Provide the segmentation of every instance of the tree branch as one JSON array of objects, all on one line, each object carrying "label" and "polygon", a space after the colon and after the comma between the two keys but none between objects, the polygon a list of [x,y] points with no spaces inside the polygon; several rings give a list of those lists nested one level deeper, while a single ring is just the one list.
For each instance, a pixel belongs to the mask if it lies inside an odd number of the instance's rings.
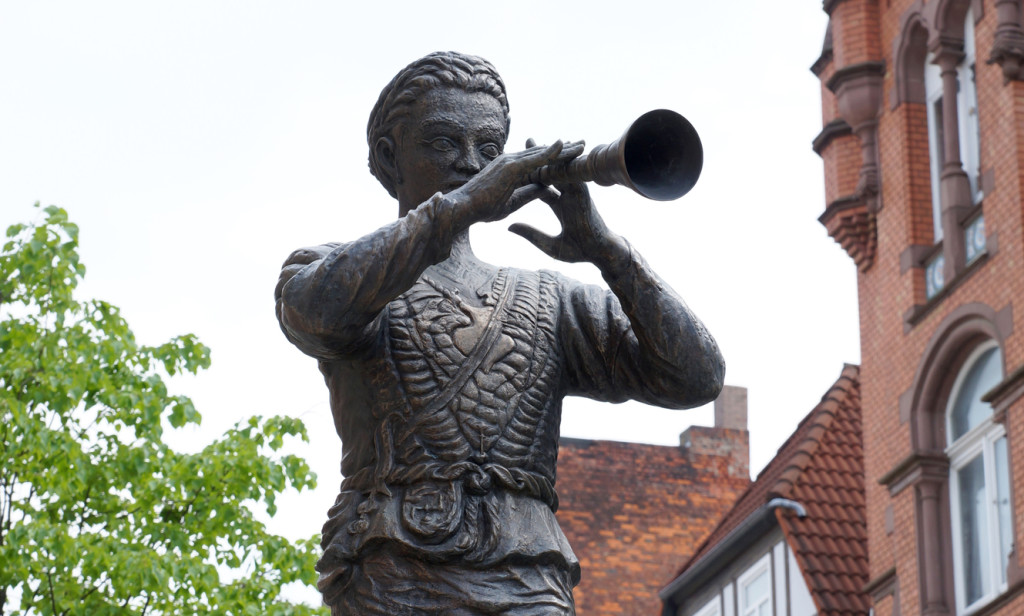
[{"label": "tree branch", "polygon": [[49,595],[51,603],[52,610],[54,614],[57,614],[58,612],[56,604],[51,572],[47,571],[47,576],[49,591]]},{"label": "tree branch", "polygon": [[79,599],[80,602],[84,601],[87,597],[95,592],[101,588],[104,583],[108,580],[104,579],[106,572],[102,572],[100,578],[96,584],[92,588],[81,595]]}]

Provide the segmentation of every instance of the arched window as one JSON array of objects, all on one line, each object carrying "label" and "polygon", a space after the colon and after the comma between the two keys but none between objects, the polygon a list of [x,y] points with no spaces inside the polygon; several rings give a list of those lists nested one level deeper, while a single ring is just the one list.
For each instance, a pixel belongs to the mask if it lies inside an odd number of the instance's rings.
[{"label": "arched window", "polygon": [[998,346],[992,341],[976,347],[959,372],[952,388],[946,413],[947,454],[950,462],[949,492],[950,496],[956,601],[958,614],[967,614],[990,601],[1007,587],[1006,572],[1012,541],[1010,487],[1006,435],[1003,425],[994,421],[992,407],[980,398],[1002,381],[1002,357]]},{"label": "arched window", "polygon": [[[940,15],[946,16],[938,26],[940,34],[930,46],[931,50],[925,61],[923,80],[927,116],[932,207],[933,236],[936,243],[943,241],[945,247],[941,254],[934,254],[926,265],[926,298],[931,299],[957,274],[985,251],[984,218],[980,213],[964,224],[963,215],[982,200],[979,124],[975,73],[976,69],[975,27],[974,13],[964,0],[939,5]],[[962,16],[962,22],[954,19],[953,15]]]}]

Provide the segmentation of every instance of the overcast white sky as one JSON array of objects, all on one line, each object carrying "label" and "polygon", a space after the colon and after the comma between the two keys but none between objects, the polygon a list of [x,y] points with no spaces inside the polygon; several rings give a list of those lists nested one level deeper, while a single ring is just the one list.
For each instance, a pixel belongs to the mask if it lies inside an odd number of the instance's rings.
[{"label": "overcast white sky", "polygon": [[[728,383],[748,387],[753,471],[759,470],[838,376],[844,362],[859,362],[855,267],[817,221],[824,207],[822,163],[809,145],[821,127],[820,86],[808,68],[820,52],[827,18],[817,0],[508,2],[377,2],[355,7],[341,2],[178,2],[8,2],[0,6],[0,226],[33,218],[32,202],[63,205],[82,229],[81,250],[89,272],[81,292],[119,305],[142,341],[153,343],[190,331],[213,348],[214,367],[197,378],[177,380],[177,391],[191,394],[205,418],[204,429],[180,442],[191,447],[251,413],[301,415],[312,432],[311,444],[300,449],[319,473],[320,489],[285,503],[278,529],[296,537],[317,531],[337,488],[340,447],[330,421],[326,391],[314,362],[286,343],[273,316],[272,292],[282,260],[296,247],[355,238],[393,219],[398,208],[366,170],[366,118],[381,89],[405,64],[433,50],[456,49],[491,59],[507,83],[512,116],[509,149],[526,140],[586,139],[591,146],[613,140],[642,112],[664,106],[687,116],[701,134],[705,150],[704,172],[694,191],[675,203],[649,202],[621,187],[591,189],[608,226],[627,237],[704,320],[726,354]],[[685,412],[567,399],[563,435],[672,444],[690,424],[711,425],[711,407]],[[475,251],[488,262],[528,267],[563,267],[504,229],[510,221],[473,229]],[[553,230],[558,223],[539,201],[514,217]],[[600,282],[596,269],[583,265],[565,269],[582,280]]]}]

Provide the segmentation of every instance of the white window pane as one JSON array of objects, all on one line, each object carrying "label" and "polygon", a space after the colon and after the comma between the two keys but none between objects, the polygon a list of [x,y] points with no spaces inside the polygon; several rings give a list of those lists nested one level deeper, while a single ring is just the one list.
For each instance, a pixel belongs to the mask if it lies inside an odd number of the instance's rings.
[{"label": "white window pane", "polygon": [[970,605],[985,595],[990,577],[984,461],[983,456],[979,455],[957,471],[961,533],[962,572],[966,605]]},{"label": "white window pane", "polygon": [[956,397],[951,412],[951,441],[955,441],[993,414],[991,406],[980,398],[1000,382],[1002,377],[1001,356],[998,347],[992,347],[981,354],[976,361],[972,363],[956,391]]},{"label": "white window pane", "polygon": [[[944,286],[944,275],[945,261],[943,252],[938,252],[926,265],[925,274],[926,272],[926,296],[929,300],[936,295]],[[938,236],[941,240],[941,235]]]},{"label": "white window pane", "polygon": [[977,215],[968,225],[965,231],[966,259],[969,263],[977,257],[985,250],[987,239],[985,235],[984,215]]},{"label": "white window pane", "polygon": [[1000,555],[999,564],[999,577],[1001,585],[1006,583],[1006,570],[1013,545],[1012,518],[1007,448],[1007,440],[1004,435],[994,443],[994,460],[996,479],[996,501],[999,530]]},{"label": "white window pane", "polygon": [[941,70],[934,62],[935,54],[929,53],[925,62],[924,71],[924,78],[926,94],[926,106],[929,141],[929,150],[931,183],[934,242],[937,243],[943,239],[943,232],[941,221],[940,179],[943,153],[942,138],[942,89]]},{"label": "white window pane", "polygon": [[745,606],[752,607],[758,603],[769,594],[769,576],[767,570],[755,578],[747,583],[743,589]]},{"label": "white window pane", "polygon": [[974,203],[978,201],[980,194],[978,182],[980,169],[978,106],[975,82],[975,73],[976,69],[974,35],[974,20],[970,9],[965,17],[964,48],[965,58],[957,68],[958,88],[958,122],[960,138],[961,161],[969,179]]},{"label": "white window pane", "polygon": [[959,66],[957,71],[959,86],[959,91],[957,103],[958,123],[960,139],[960,155],[963,168],[969,179],[973,203],[977,203],[979,195],[979,187],[978,183],[980,171],[979,162],[979,134],[978,107],[975,86],[975,65],[963,63]]},{"label": "white window pane", "polygon": [[944,235],[941,218],[942,207],[941,200],[941,176],[944,158],[943,101],[941,97],[930,102],[927,107],[927,115],[929,126],[930,164],[932,195],[932,207],[934,240],[936,244],[943,239]]}]

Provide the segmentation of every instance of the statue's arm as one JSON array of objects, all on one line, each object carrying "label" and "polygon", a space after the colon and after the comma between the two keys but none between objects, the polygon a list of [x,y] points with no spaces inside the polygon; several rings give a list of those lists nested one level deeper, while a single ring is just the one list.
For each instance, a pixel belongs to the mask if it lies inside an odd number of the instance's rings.
[{"label": "statue's arm", "polygon": [[387,303],[411,287],[425,268],[448,257],[451,248],[453,235],[461,226],[450,220],[453,210],[439,193],[405,216],[350,243],[325,245],[296,251],[285,261],[275,292],[277,316],[286,337],[304,352],[320,359],[331,359],[354,352],[376,329],[378,319]]},{"label": "statue's arm", "polygon": [[553,258],[571,262],[586,261],[598,266],[611,292],[591,286],[568,284],[563,291],[562,340],[568,371],[569,393],[618,402],[630,398],[670,408],[687,408],[703,404],[716,398],[723,385],[724,361],[716,343],[703,324],[676,293],[656,275],[638,253],[621,237],[609,230],[599,215],[584,184],[557,184],[558,196],[542,195],[560,221],[562,228],[560,235],[550,236],[524,224],[515,224],[509,229],[525,238]]},{"label": "statue's arm", "polygon": [[349,244],[304,249],[293,253],[285,263],[276,290],[276,312],[285,335],[304,352],[320,359],[332,359],[354,352],[374,332],[383,308],[412,285],[425,268],[448,258],[454,236],[478,222],[500,220],[525,204],[547,193],[548,188],[528,182],[529,174],[543,165],[570,161],[581,153],[584,146],[582,142],[559,143],[549,146],[535,146],[520,152],[501,154],[462,185],[443,195],[438,192],[396,221]]},{"label": "statue's arm", "polygon": [[619,239],[594,259],[611,291],[588,285],[568,286],[563,299],[563,344],[570,387],[568,393],[616,402],[633,399],[668,408],[691,408],[715,400],[723,385],[725,363],[717,344],[700,320],[685,303],[647,264],[625,240]]}]

